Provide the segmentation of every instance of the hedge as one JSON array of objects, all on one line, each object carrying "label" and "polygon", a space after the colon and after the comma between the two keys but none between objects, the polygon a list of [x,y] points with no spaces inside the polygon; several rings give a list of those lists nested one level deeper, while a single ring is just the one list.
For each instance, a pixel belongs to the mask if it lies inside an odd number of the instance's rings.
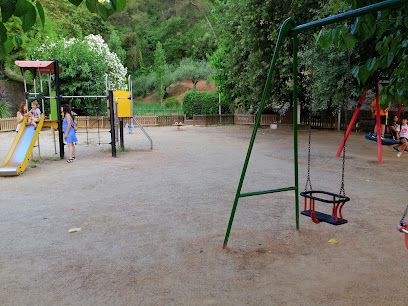
[{"label": "hedge", "polygon": [[192,119],[193,115],[200,114],[218,114],[218,94],[214,92],[198,92],[193,90],[187,93],[183,98],[183,108],[186,115],[187,119]]}]

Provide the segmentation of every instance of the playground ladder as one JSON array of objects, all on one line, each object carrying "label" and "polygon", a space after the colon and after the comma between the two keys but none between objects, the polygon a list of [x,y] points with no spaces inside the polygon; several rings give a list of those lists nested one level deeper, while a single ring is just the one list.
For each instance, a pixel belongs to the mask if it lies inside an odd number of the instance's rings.
[{"label": "playground ladder", "polygon": [[153,149],[153,142],[151,138],[145,130],[141,123],[140,123],[136,117],[132,117],[132,120],[138,125],[140,129],[148,139],[150,142],[150,148]]}]

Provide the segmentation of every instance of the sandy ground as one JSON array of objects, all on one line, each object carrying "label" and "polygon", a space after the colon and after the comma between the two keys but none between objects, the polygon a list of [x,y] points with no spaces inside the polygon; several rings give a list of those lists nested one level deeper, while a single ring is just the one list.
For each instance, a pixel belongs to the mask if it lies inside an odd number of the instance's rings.
[{"label": "sandy ground", "polygon": [[[295,230],[294,192],[289,192],[244,198],[239,203],[227,250],[221,249],[252,128],[244,126],[218,127],[202,127],[184,126],[179,132],[173,126],[147,128],[154,141],[154,150],[150,151],[148,142],[139,131],[131,135],[125,133],[128,152],[119,153],[117,158],[111,158],[108,145],[82,145],[86,135],[81,134],[77,152],[78,160],[71,164],[55,159],[51,130],[41,133],[41,155],[47,158],[18,177],[0,178],[0,305],[150,305],[173,304],[257,305],[262,304],[406,305],[408,301],[406,283],[408,252],[404,246],[403,235],[394,230],[407,204],[407,183],[408,153],[398,159],[391,147],[384,147],[384,164],[377,165],[376,143],[364,140],[363,134],[352,134],[348,146],[346,172],[346,192],[352,198],[343,211],[350,223],[337,227],[322,223],[314,224],[308,217],[300,216],[300,231]],[[293,185],[293,157],[290,131],[262,129],[258,134],[243,190],[247,192]],[[334,158],[343,133],[313,130],[312,181],[314,188],[338,192],[341,178],[341,159]],[[307,131],[300,131],[300,182],[303,190],[307,161]],[[3,161],[14,138],[15,133],[0,133],[0,160]],[[328,205],[318,203],[318,209],[329,213]],[[69,234],[68,229],[80,227],[81,231]],[[338,244],[327,243],[332,238],[339,240]],[[109,134],[103,134],[104,140],[109,141]]]}]

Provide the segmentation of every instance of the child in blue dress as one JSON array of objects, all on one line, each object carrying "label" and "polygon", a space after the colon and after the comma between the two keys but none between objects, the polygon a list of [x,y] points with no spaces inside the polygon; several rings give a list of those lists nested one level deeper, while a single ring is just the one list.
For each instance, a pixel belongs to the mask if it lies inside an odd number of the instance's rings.
[{"label": "child in blue dress", "polygon": [[69,153],[70,157],[67,159],[67,163],[70,163],[76,160],[75,153],[75,149],[74,142],[78,142],[74,128],[74,117],[72,114],[70,106],[68,104],[64,104],[61,108],[61,112],[62,112],[64,117],[63,122],[63,126],[64,138],[67,143],[67,145],[69,149]]}]

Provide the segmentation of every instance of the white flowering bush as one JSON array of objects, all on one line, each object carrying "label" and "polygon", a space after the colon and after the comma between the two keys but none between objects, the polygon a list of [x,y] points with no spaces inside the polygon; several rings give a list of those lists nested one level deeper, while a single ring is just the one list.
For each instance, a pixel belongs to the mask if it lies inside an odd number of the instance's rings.
[{"label": "white flowering bush", "polygon": [[[106,75],[108,76],[109,84],[109,89],[118,90],[127,90],[127,68],[123,66],[117,55],[109,50],[108,46],[100,35],[95,35],[91,34],[83,38],[79,38],[63,39],[57,40],[49,38],[40,46],[34,49],[31,56],[33,60],[49,60],[58,59],[62,70],[60,75],[61,81],[61,91],[62,95],[104,95],[106,91]],[[73,101],[76,108],[91,109],[91,106],[97,106],[102,103],[89,99]]]}]

